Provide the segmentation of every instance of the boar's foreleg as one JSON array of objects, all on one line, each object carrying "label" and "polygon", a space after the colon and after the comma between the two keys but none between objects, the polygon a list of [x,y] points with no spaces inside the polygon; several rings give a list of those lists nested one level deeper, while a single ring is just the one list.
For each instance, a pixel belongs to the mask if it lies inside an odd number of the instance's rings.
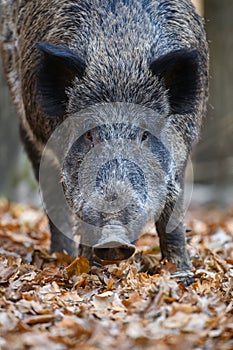
[{"label": "boar's foreleg", "polygon": [[156,223],[156,227],[157,231],[160,241],[160,246],[162,255],[162,259],[166,259],[170,262],[175,264],[179,270],[191,270],[192,266],[186,247],[185,229],[183,223],[183,193],[181,197],[175,205],[167,202],[163,211],[159,219]]}]

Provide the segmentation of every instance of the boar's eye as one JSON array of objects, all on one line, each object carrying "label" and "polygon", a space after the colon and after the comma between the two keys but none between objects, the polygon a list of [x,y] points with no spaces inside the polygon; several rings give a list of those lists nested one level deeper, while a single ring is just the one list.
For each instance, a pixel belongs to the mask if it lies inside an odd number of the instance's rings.
[{"label": "boar's eye", "polygon": [[141,140],[142,142],[148,139],[149,133],[148,131],[144,131],[142,135]]},{"label": "boar's eye", "polygon": [[86,138],[92,142],[93,142],[93,136],[91,132],[92,131],[88,131],[86,134]]}]

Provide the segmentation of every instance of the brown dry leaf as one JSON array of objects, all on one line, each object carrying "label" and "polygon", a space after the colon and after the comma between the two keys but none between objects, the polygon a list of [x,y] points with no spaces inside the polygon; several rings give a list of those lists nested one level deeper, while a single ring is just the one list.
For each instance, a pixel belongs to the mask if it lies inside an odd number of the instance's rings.
[{"label": "brown dry leaf", "polygon": [[192,273],[182,273],[176,270],[174,264],[167,263],[162,266],[159,249],[150,247],[158,247],[158,238],[153,231],[145,231],[137,243],[137,253],[127,261],[114,264],[90,268],[89,263],[83,258],[79,257],[75,259],[63,253],[49,254],[47,250],[49,243],[47,220],[43,218],[41,212],[20,204],[15,205],[0,199],[0,234],[1,238],[0,259],[0,348],[4,350],[19,350],[23,349],[38,350],[49,348],[51,350],[66,350],[70,349],[91,350],[113,349],[128,350],[132,349],[165,350],[200,349],[227,350],[233,348],[233,225],[233,208],[226,211],[195,209],[194,214],[195,220],[191,219],[187,226],[193,230],[188,235],[190,249],[195,268]]},{"label": "brown dry leaf", "polygon": [[20,225],[18,223],[11,221],[13,222],[6,222],[0,221],[0,229],[3,235],[4,233],[5,235],[6,231],[15,231],[20,229]]},{"label": "brown dry leaf", "polygon": [[63,328],[68,330],[68,332],[77,337],[84,336],[82,335],[88,336],[91,334],[91,330],[88,324],[83,320],[79,318],[71,316],[65,316],[61,321],[56,324],[58,328]]},{"label": "brown dry leaf", "polygon": [[53,254],[54,258],[56,259],[56,263],[61,265],[63,266],[67,266],[71,264],[74,260],[71,256],[65,253],[61,252],[57,252]]},{"label": "brown dry leaf", "polygon": [[175,273],[177,272],[177,268],[175,263],[171,263],[169,262],[165,259],[161,264],[162,264],[162,270],[169,272],[171,274]]},{"label": "brown dry leaf", "polygon": [[71,264],[65,268],[65,275],[66,273],[69,280],[72,276],[82,275],[80,274],[84,273],[88,273],[90,270],[90,265],[88,259],[85,258],[81,256],[80,256],[73,260]]},{"label": "brown dry leaf", "polygon": [[[110,313],[112,318],[116,318],[115,314],[117,313],[125,313],[125,308],[118,295],[119,294],[109,291],[102,293],[94,296],[92,302],[91,302],[94,307],[93,312],[94,310],[94,315],[101,319],[107,318]],[[117,314],[117,319],[119,316],[119,314]]]},{"label": "brown dry leaf", "polygon": [[2,284],[7,283],[9,279],[17,274],[19,268],[18,265],[13,265],[8,267],[2,268],[4,267],[0,266],[0,284]]},{"label": "brown dry leaf", "polygon": [[24,318],[24,323],[29,324],[27,325],[32,325],[40,323],[45,323],[52,322],[54,319],[54,315],[45,314],[43,315],[38,315],[29,317],[25,319]]},{"label": "brown dry leaf", "polygon": [[122,302],[125,307],[130,308],[135,307],[135,303],[136,303],[141,300],[141,296],[140,295],[138,292],[139,291],[133,291],[129,296],[128,298],[123,300]]},{"label": "brown dry leaf", "polygon": [[114,298],[114,293],[110,291],[97,295],[95,295],[93,299],[92,303],[94,306],[95,310],[100,311],[101,310],[107,311],[109,307],[110,308]]}]

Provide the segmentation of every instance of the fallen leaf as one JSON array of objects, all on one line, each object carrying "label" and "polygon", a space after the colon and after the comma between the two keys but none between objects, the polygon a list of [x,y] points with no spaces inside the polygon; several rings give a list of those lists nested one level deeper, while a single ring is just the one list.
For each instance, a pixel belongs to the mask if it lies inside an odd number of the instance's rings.
[{"label": "fallen leaf", "polygon": [[66,273],[68,278],[70,279],[73,276],[81,275],[83,273],[88,273],[90,270],[90,265],[88,259],[85,258],[81,256],[79,257],[77,257],[70,265],[66,267],[64,272]]}]

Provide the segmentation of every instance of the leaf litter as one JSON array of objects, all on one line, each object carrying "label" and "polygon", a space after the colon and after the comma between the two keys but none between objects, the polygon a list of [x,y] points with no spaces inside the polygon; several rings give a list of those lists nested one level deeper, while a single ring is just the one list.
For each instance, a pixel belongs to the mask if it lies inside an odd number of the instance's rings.
[{"label": "leaf litter", "polygon": [[83,350],[117,349],[124,350],[134,349],[181,350],[193,349],[228,350],[233,349],[233,208],[222,212],[216,209],[197,208],[189,213],[187,238],[189,250],[194,268],[190,273],[182,273],[176,270],[176,266],[165,261],[161,262],[158,239],[153,230],[146,230],[137,241],[137,253],[129,260],[102,266],[90,266],[88,260],[82,257],[73,258],[63,253],[48,254],[50,236],[47,221],[42,211],[24,205],[11,203],[1,198],[0,203],[0,235],[1,239],[0,256],[0,350],[19,350],[23,349],[38,350],[48,348],[52,350],[78,349]]}]

